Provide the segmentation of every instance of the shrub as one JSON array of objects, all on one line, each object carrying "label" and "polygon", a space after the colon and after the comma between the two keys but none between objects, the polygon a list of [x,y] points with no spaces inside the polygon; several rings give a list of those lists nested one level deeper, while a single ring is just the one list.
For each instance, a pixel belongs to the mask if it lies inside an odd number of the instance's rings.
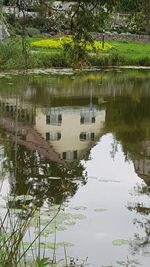
[{"label": "shrub", "polygon": [[32,55],[32,59],[33,67],[38,67],[43,68],[43,67],[47,68],[56,67],[67,67],[69,66],[68,62],[63,53],[57,53],[53,54],[47,53],[43,53],[37,52],[39,53],[33,53]]},{"label": "shrub", "polygon": [[146,56],[148,57],[146,57],[139,59],[139,65],[144,66],[150,66],[150,57]]},{"label": "shrub", "polygon": [[108,67],[106,66],[110,65],[110,56],[108,55],[98,55],[100,56],[95,55],[94,56],[90,56],[89,58],[89,62],[92,66],[101,67]]},{"label": "shrub", "polygon": [[16,69],[21,68],[30,67],[32,63],[31,64],[31,59],[28,44],[27,47],[26,53],[24,56],[21,41],[21,39],[19,38],[15,38],[13,39],[9,39],[4,42],[1,42],[0,45],[0,68],[3,69]]}]

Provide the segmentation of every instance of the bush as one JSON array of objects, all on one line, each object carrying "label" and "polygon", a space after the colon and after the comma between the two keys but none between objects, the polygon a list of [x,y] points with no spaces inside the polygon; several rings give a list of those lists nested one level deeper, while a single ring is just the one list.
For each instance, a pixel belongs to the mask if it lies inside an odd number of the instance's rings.
[{"label": "bush", "polygon": [[27,47],[26,53],[24,56],[23,52],[21,40],[20,38],[15,38],[13,39],[9,39],[4,42],[1,42],[0,45],[0,68],[3,69],[21,69],[26,67],[30,67],[32,64],[29,49],[28,44]]},{"label": "bush", "polygon": [[123,60],[124,62],[123,58],[120,57],[117,53],[113,52],[111,55],[110,59],[111,63],[112,66],[117,65],[123,64]]},{"label": "bush", "polygon": [[108,54],[107,56],[102,54],[100,55],[98,55],[90,56],[88,62],[89,60],[89,62],[92,66],[101,67],[108,67],[106,66],[110,65],[110,57]]},{"label": "bush", "polygon": [[69,67],[69,64],[67,59],[63,53],[59,54],[52,54],[51,57],[51,62],[53,67]]},{"label": "bush", "polygon": [[32,59],[33,67],[37,68],[40,67],[38,68],[42,68],[46,67],[44,68],[59,67],[68,67],[69,65],[67,60],[63,53],[54,53],[56,54],[44,53],[39,52],[37,53],[33,53],[32,55]]},{"label": "bush", "polygon": [[146,56],[148,57],[146,57],[139,59],[139,65],[144,66],[150,66],[150,57]]}]

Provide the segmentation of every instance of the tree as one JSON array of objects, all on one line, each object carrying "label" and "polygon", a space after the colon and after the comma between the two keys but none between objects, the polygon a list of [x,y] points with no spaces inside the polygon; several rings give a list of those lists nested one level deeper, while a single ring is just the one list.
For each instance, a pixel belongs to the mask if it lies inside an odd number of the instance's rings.
[{"label": "tree", "polygon": [[69,48],[67,44],[66,50],[70,55],[71,59],[74,63],[75,67],[80,67],[85,61],[87,57],[86,51],[85,47],[88,42],[92,43],[93,41],[92,32],[103,29],[104,23],[106,19],[115,6],[117,4],[118,0],[84,0],[86,1],[77,0],[76,2],[71,5],[69,10],[68,11],[68,15],[70,18],[70,30],[73,37],[73,44],[71,44]]},{"label": "tree", "polygon": [[138,26],[141,28],[144,28],[145,32],[149,34],[150,34],[150,0],[119,0],[118,5],[118,7],[117,5],[119,11],[130,13],[135,16],[135,21],[138,22],[140,17],[140,24],[142,24]]}]

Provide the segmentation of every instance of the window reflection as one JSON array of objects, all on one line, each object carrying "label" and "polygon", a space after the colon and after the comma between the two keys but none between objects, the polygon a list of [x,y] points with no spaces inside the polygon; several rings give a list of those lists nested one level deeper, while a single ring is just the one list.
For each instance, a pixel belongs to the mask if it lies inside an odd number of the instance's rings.
[{"label": "window reflection", "polygon": [[46,124],[57,125],[61,125],[62,121],[62,115],[60,114],[53,114],[49,115],[46,115]]},{"label": "window reflection", "polygon": [[49,141],[57,141],[61,139],[61,133],[59,132],[46,132],[46,140]]},{"label": "window reflection", "polygon": [[86,110],[88,111],[84,110],[82,112],[81,110],[80,117],[80,124],[88,124],[95,123],[96,122],[96,118],[94,110]]},{"label": "window reflection", "polygon": [[77,150],[73,151],[69,151],[63,152],[63,154],[62,155],[64,160],[72,160],[77,159]]},{"label": "window reflection", "polygon": [[93,141],[95,137],[95,134],[92,132],[93,133],[89,132],[81,132],[80,135],[80,141]]},{"label": "window reflection", "polygon": [[95,117],[92,117],[88,116],[90,117],[84,116],[86,117],[82,116],[81,116],[80,120],[80,124],[93,123],[95,123]]}]

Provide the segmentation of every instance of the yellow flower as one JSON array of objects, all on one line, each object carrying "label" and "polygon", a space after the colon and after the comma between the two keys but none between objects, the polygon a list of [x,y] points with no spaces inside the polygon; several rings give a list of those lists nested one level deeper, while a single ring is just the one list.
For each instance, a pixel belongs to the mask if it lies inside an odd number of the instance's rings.
[{"label": "yellow flower", "polygon": [[[60,38],[58,40],[58,38],[42,39],[44,40],[35,41],[31,43],[31,46],[35,47],[44,48],[58,49],[62,49],[64,44],[66,43],[69,44],[73,43],[73,39],[72,36],[64,36]],[[100,41],[95,40],[93,46],[89,43],[86,46],[86,50],[88,51],[92,51],[93,49],[97,50],[101,50],[103,51],[111,49],[112,47],[109,43],[105,42],[104,44],[104,48],[102,48],[102,42]],[[81,39],[81,43],[82,45],[82,41]]]}]

